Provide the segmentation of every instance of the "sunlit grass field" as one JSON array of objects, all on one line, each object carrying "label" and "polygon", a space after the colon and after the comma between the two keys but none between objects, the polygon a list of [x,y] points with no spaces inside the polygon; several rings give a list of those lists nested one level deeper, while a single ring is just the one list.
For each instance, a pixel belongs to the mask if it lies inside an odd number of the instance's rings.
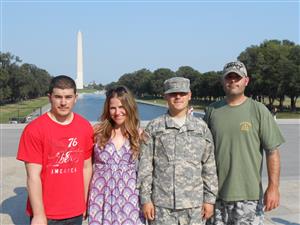
[{"label": "sunlit grass field", "polygon": [[[280,119],[300,119],[300,110],[299,112],[300,104],[300,99],[297,99],[296,106],[299,109],[295,112],[278,112],[276,116]],[[193,99],[190,105],[196,110],[204,110],[207,105],[211,103],[205,103],[205,102],[201,100]],[[167,104],[165,100],[161,98],[159,99],[144,99],[142,100],[157,104],[165,105]],[[284,102],[284,106],[289,106],[290,104],[290,99],[288,98],[286,98]],[[278,107],[279,103],[278,101],[275,101],[274,106]],[[266,105],[269,103],[268,99],[266,98],[264,102]]]},{"label": "sunlit grass field", "polygon": [[[10,119],[13,118],[24,118],[29,115],[36,110],[38,110],[42,107],[49,103],[48,97],[46,96],[35,99],[28,100],[12,104],[6,104],[2,106],[0,106],[0,123],[9,123]],[[96,89],[83,89],[81,90],[77,90],[79,94],[80,93],[93,93],[97,91]]]},{"label": "sunlit grass field", "polygon": [[1,106],[0,107],[0,123],[8,123],[10,118],[23,118],[27,116],[36,110],[45,105],[48,104],[48,97],[44,96],[46,97],[41,97],[36,99],[28,100],[13,104],[8,104]]},{"label": "sunlit grass field", "polygon": [[[44,96],[46,97],[41,97],[36,99],[24,101],[18,103],[12,104],[7,104],[0,107],[0,123],[9,123],[9,118],[23,118],[29,115],[36,110],[48,104],[48,97]],[[300,111],[298,110],[297,112],[277,112],[277,118],[282,119],[300,119]],[[210,103],[205,103],[202,101],[193,99],[191,104],[195,110],[202,110]],[[162,105],[166,105],[166,101],[163,99],[146,99],[148,100],[142,99],[145,101]],[[82,93],[92,93],[97,90],[91,89],[84,89],[77,92]],[[284,102],[284,105],[287,106],[290,104],[290,99],[287,98]],[[300,99],[297,99],[296,105],[298,109],[300,108]],[[268,104],[268,100],[266,98],[264,104]],[[278,102],[275,100],[275,106],[278,106]]]}]

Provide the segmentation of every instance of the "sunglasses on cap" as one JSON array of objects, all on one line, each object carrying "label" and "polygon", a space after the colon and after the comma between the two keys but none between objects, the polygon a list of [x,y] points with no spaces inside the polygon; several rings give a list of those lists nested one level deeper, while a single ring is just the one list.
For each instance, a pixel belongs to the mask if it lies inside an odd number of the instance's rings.
[{"label": "sunglasses on cap", "polygon": [[123,86],[117,86],[119,87],[115,87],[110,89],[106,92],[106,97],[110,97],[112,94],[116,93],[117,95],[121,94],[128,93],[127,89]]}]

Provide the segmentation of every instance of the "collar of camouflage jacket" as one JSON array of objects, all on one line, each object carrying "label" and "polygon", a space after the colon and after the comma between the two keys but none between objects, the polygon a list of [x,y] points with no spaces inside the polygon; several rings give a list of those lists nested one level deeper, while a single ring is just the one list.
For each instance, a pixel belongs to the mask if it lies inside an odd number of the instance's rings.
[{"label": "collar of camouflage jacket", "polygon": [[165,116],[165,125],[167,129],[170,128],[175,128],[182,131],[182,132],[194,130],[196,129],[196,124],[198,124],[194,121],[196,118],[190,115],[187,115],[185,123],[182,127],[179,127],[179,125],[175,123],[175,122],[169,114],[170,113],[166,113]]}]

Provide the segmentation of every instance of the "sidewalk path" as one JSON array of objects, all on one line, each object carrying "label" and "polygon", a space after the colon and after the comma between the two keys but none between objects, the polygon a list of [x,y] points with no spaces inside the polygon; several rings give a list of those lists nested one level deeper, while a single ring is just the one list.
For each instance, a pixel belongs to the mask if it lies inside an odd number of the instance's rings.
[{"label": "sidewalk path", "polygon": [[[24,127],[24,124],[17,124],[13,125],[5,124],[1,124],[0,127],[1,148],[0,167],[0,190],[1,194],[0,219],[0,225],[9,225],[13,224],[18,225],[29,224],[28,218],[24,212],[27,195],[26,188],[26,176],[23,162],[18,161],[15,159],[19,138]],[[279,208],[265,214],[265,224],[270,225],[274,224],[281,225],[300,225],[300,208],[299,204],[300,200],[299,196],[300,184],[299,147],[300,135],[300,120],[277,120],[286,140],[286,142],[280,147],[281,153],[281,163],[282,167],[280,188],[281,198],[281,204]],[[266,172],[264,170],[263,175],[263,187],[266,188],[267,182]]]}]

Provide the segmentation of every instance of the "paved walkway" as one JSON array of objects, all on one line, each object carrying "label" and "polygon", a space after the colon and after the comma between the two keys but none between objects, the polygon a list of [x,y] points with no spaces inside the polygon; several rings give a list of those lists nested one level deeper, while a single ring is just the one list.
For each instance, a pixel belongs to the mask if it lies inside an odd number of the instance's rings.
[{"label": "paved walkway", "polygon": [[[28,224],[28,218],[24,213],[25,204],[27,196],[26,187],[26,176],[23,163],[16,160],[15,157],[17,149],[18,141],[24,125],[20,124],[12,125],[5,125],[1,124],[0,127],[1,148],[0,167],[0,189],[1,195],[0,218],[0,225],[9,225],[13,224],[18,225]],[[282,166],[280,192],[281,192],[281,204],[279,208],[270,212],[265,214],[265,224],[269,225],[273,224],[290,225],[300,225],[300,200],[299,196],[300,186],[299,152],[300,130],[300,124],[299,120],[278,120],[279,125],[286,139],[286,143],[281,148],[281,156]],[[264,168],[263,177],[263,186],[266,187],[267,181],[266,173]]]}]

